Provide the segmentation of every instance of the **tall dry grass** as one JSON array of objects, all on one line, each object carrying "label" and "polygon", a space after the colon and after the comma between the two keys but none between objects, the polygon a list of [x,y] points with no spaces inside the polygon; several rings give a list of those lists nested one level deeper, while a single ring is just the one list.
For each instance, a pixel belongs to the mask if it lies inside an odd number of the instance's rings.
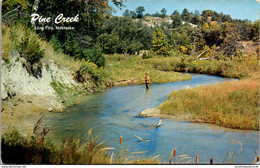
[{"label": "tall dry grass", "polygon": [[139,151],[137,152],[128,152],[128,149],[124,151],[122,150],[123,140],[122,136],[119,137],[119,142],[120,146],[118,150],[119,151],[117,155],[113,155],[115,154],[117,149],[113,147],[109,147],[105,146],[103,141],[100,140],[99,136],[93,136],[92,129],[88,129],[88,136],[83,139],[75,138],[64,138],[60,144],[55,144],[45,136],[49,133],[49,128],[41,126],[43,115],[35,125],[32,134],[23,135],[18,132],[15,128],[11,128],[4,133],[1,138],[1,143],[2,160],[4,164],[160,164],[158,155],[154,157],[142,158],[134,154],[139,154],[144,153]]},{"label": "tall dry grass", "polygon": [[186,89],[172,92],[169,96],[167,101],[166,101],[159,106],[161,113],[170,115],[179,116],[188,116],[188,120],[193,121],[209,123],[217,124],[217,125],[230,128],[245,129],[259,130],[259,80],[248,79],[239,81],[225,82],[220,84],[216,84],[208,86],[202,86],[190,89]]}]

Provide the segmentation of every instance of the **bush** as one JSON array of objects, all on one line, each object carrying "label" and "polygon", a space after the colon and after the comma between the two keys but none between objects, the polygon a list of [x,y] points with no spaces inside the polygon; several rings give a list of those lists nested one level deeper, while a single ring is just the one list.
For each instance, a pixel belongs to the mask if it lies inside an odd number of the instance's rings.
[{"label": "bush", "polygon": [[96,46],[91,50],[89,49],[85,49],[82,51],[82,55],[83,54],[85,59],[90,61],[94,63],[99,67],[104,67],[106,63],[105,57],[104,57],[102,53],[102,49]]},{"label": "bush", "polygon": [[146,59],[153,58],[153,57],[152,53],[148,52],[150,53],[144,52],[144,54],[142,56],[143,59]]},{"label": "bush", "polygon": [[18,45],[18,50],[21,56],[23,57],[29,62],[30,62],[32,66],[34,63],[38,63],[43,56],[44,56],[44,51],[40,49],[40,45],[36,37],[32,36],[30,37],[28,33],[28,31],[24,37],[23,37],[21,41]]},{"label": "bush", "polygon": [[50,42],[53,46],[55,50],[59,52],[63,52],[63,47],[62,49],[63,46],[59,40],[55,35],[53,35],[50,40]]}]

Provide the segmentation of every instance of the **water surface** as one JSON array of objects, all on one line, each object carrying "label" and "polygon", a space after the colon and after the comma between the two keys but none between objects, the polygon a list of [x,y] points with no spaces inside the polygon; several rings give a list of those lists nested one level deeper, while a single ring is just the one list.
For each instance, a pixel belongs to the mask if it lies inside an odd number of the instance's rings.
[{"label": "water surface", "polygon": [[[199,75],[195,74],[190,81],[175,82],[160,84],[151,84],[151,89],[147,91],[144,85],[135,85],[110,88],[103,92],[83,97],[81,103],[77,105],[67,109],[62,113],[56,113],[46,116],[45,120],[45,124],[51,128],[51,132],[50,136],[59,142],[65,137],[86,137],[89,129],[93,127],[93,135],[101,134],[101,139],[108,146],[118,149],[119,145],[119,136],[123,135],[123,147],[131,152],[142,151],[147,151],[147,153],[139,154],[141,158],[150,155],[155,156],[160,154],[160,159],[164,162],[168,162],[170,154],[172,149],[176,147],[178,155],[185,154],[192,157],[193,164],[198,153],[200,163],[209,163],[210,158],[214,157],[214,163],[223,163],[223,161],[229,145],[232,139],[236,140],[242,143],[242,153],[240,144],[232,144],[230,151],[234,152],[234,161],[237,163],[252,163],[255,157],[254,151],[259,148],[259,133],[256,131],[251,131],[228,129],[208,124],[203,124],[163,119],[162,124],[160,128],[155,128],[156,123],[160,120],[157,118],[139,118],[138,116],[141,111],[147,108],[155,107],[164,102],[169,94],[174,90],[183,89],[187,87],[194,87],[200,85],[222,82],[229,79],[220,77],[205,75]],[[149,139],[150,141],[140,141],[135,135],[145,139]]]}]

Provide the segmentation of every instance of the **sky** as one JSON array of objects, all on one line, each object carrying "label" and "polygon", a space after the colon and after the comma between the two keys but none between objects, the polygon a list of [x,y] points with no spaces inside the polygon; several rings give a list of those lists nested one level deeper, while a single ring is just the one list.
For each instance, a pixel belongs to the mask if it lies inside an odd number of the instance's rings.
[{"label": "sky", "polygon": [[125,9],[134,10],[139,6],[144,6],[145,10],[144,14],[147,13],[154,14],[152,13],[160,12],[162,8],[166,8],[167,12],[168,15],[172,14],[174,10],[178,10],[181,13],[184,8],[187,8],[189,12],[197,10],[200,12],[207,9],[210,9],[219,13],[223,12],[224,14],[228,14],[234,19],[248,19],[252,21],[258,20],[259,18],[259,2],[260,0],[127,0],[127,2],[124,1],[124,5],[127,7],[123,7],[122,10],[121,10],[117,8],[116,7],[117,13],[112,13],[117,16],[121,16]]}]

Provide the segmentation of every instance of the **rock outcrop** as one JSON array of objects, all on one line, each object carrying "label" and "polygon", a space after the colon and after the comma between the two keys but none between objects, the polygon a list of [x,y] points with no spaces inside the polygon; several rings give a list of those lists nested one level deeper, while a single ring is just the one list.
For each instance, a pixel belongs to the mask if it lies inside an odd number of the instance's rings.
[{"label": "rock outcrop", "polygon": [[158,108],[150,108],[143,110],[139,115],[139,117],[160,117],[161,116],[160,113],[160,109]]},{"label": "rock outcrop", "polygon": [[42,68],[41,66],[41,73],[40,77],[36,77],[31,74],[27,71],[25,67],[28,63],[25,59],[21,57],[17,51],[14,51],[9,54],[9,58],[8,62],[1,60],[1,101],[8,101],[8,99],[14,99],[21,100],[21,102],[30,102],[35,105],[41,108],[48,109],[48,111],[62,110],[63,106],[56,92],[51,85],[52,82],[55,81],[63,84],[69,87],[73,87],[78,85],[74,79],[73,72],[65,67],[60,67],[52,60],[41,59]]}]

